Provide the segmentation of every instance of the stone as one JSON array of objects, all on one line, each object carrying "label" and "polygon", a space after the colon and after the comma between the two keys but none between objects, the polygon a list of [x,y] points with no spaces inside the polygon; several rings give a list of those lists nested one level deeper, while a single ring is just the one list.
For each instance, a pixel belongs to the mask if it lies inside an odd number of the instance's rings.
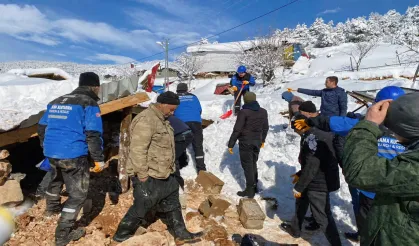
[{"label": "stone", "polygon": [[186,209],[187,207],[187,200],[186,195],[184,192],[183,194],[179,194],[179,198],[181,206],[182,209]]},{"label": "stone", "polygon": [[170,242],[173,242],[173,238],[167,231],[163,233],[161,232],[149,232],[142,235],[134,236],[120,244],[118,245],[123,246],[157,246],[155,245],[167,246],[171,245]]},{"label": "stone", "polygon": [[246,198],[242,198],[239,203],[238,210],[239,218],[244,228],[249,229],[263,229],[263,224],[266,217],[259,205],[255,199]]},{"label": "stone", "polygon": [[0,163],[0,186],[5,184],[12,170],[12,167],[9,161],[5,160],[1,160]]},{"label": "stone", "polygon": [[185,220],[188,221],[189,221],[193,218],[201,215],[200,214],[199,212],[188,212],[185,216]]},{"label": "stone", "polygon": [[195,181],[200,185],[202,186],[204,193],[209,194],[220,194],[224,184],[225,183],[213,174],[209,172],[205,171],[200,171]]},{"label": "stone", "polygon": [[223,216],[225,215],[225,211],[228,209],[231,204],[227,201],[222,199],[218,199],[211,195],[208,198],[211,207],[212,213],[213,215],[218,216]]},{"label": "stone", "polygon": [[203,216],[207,218],[211,215],[212,212],[208,198],[207,200],[203,201],[200,205],[198,209],[199,211]]},{"label": "stone", "polygon": [[7,150],[1,150],[0,153],[0,160],[6,159],[10,154],[9,153]]},{"label": "stone", "polygon": [[9,205],[14,206],[18,205],[24,201],[24,197],[21,190],[20,183],[15,180],[7,180],[3,186],[0,186],[0,205]]},{"label": "stone", "polygon": [[226,239],[228,238],[228,234],[226,229],[222,226],[218,225],[214,226],[213,226],[205,233],[204,238],[206,240],[212,242],[216,241],[218,239]]}]

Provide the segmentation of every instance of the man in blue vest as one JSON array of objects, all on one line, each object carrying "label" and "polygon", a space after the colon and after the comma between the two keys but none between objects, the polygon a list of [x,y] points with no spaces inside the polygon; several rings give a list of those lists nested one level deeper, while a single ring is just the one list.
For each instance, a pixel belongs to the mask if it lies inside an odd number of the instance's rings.
[{"label": "man in blue vest", "polygon": [[[332,116],[333,117],[320,116],[315,118],[311,118],[305,121],[302,125],[306,122],[308,126],[314,126],[325,131],[331,131],[341,136],[345,137],[349,132],[364,116],[358,114],[348,113],[352,117]],[[358,231],[355,233],[345,233],[345,236],[352,241],[359,241],[359,235],[364,230],[363,226],[366,222],[367,215],[373,204],[373,200],[375,196],[375,193],[362,190],[358,190],[359,197],[353,197],[354,209]],[[394,136],[394,134],[388,129],[381,125],[380,128],[385,134],[378,140],[378,156],[391,159],[405,151],[405,146],[401,145]],[[402,88],[395,86],[386,86],[377,93],[375,100],[376,103],[380,101],[390,99],[395,100],[405,94]],[[351,195],[354,193],[352,190]],[[344,151],[338,151],[342,153]]]},{"label": "man in blue vest", "polygon": [[[102,171],[105,165],[104,163],[102,133],[103,133],[100,109],[97,103],[100,86],[99,76],[92,72],[81,73],[79,80],[79,87],[69,94],[59,97],[48,104],[47,109],[40,121],[39,121],[38,132],[41,144],[44,149],[44,154],[49,160],[52,169],[51,174],[52,180],[46,192],[46,215],[50,215],[61,212],[60,218],[57,224],[55,235],[56,246],[66,245],[71,241],[79,240],[85,233],[84,228],[73,229],[74,224],[81,207],[86,199],[89,186],[90,170],[90,164],[88,160],[88,154],[93,160],[96,165],[92,169],[93,173]],[[63,183],[65,183],[69,197],[62,207],[60,201],[60,194]]]},{"label": "man in blue vest", "polygon": [[[235,101],[237,99],[237,101],[235,105],[234,106],[234,114],[237,115],[240,110],[241,106],[241,98],[249,91],[250,87],[255,85],[255,79],[251,74],[247,73],[247,70],[245,66],[242,65],[238,67],[237,72],[231,79],[230,84],[232,87],[233,91],[235,91],[234,97]],[[240,88],[244,85],[243,89],[241,94],[239,96]]]},{"label": "man in blue vest", "polygon": [[[192,143],[195,154],[196,167],[198,174],[201,170],[206,172],[206,167],[204,159],[203,142],[203,132],[201,115],[202,113],[202,108],[199,99],[195,95],[188,92],[188,87],[186,83],[179,83],[177,87],[177,93],[180,100],[180,104],[176,110],[174,114],[175,116],[187,124],[191,130],[193,134],[193,139]],[[180,158],[186,159],[181,156]]]}]

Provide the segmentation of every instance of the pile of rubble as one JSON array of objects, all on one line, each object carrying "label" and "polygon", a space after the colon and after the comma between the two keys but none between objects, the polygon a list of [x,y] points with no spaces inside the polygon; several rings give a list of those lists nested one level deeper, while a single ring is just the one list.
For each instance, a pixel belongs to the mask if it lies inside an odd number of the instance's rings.
[{"label": "pile of rubble", "polygon": [[5,159],[9,156],[9,152],[6,150],[2,150],[0,153],[0,195],[1,193],[0,200],[0,206],[12,207],[16,206],[20,204],[24,201],[24,197],[20,185],[20,180],[24,178],[25,176],[21,174],[11,174],[12,168],[10,162]]}]

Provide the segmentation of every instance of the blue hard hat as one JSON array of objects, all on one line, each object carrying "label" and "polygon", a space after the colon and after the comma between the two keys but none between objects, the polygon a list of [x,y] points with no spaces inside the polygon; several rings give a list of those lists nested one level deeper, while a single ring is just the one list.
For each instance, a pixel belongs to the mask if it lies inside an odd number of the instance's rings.
[{"label": "blue hard hat", "polygon": [[238,73],[245,73],[246,71],[246,67],[242,65],[238,67],[237,72]]},{"label": "blue hard hat", "polygon": [[375,99],[375,102],[380,102],[378,101],[386,100],[390,99],[395,100],[399,97],[405,94],[404,90],[401,88],[397,86],[388,86],[386,87],[385,87],[378,92]]}]

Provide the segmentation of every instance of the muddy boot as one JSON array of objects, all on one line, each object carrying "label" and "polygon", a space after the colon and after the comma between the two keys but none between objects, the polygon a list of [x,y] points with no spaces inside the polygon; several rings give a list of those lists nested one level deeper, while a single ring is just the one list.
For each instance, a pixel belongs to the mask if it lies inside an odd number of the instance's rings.
[{"label": "muddy boot", "polygon": [[66,245],[72,241],[76,241],[78,240],[86,234],[86,232],[84,228],[78,228],[73,230],[70,228],[61,228],[58,226],[56,230],[55,238],[56,242],[56,246],[64,246]]},{"label": "muddy boot", "polygon": [[203,236],[203,232],[196,233],[192,233],[187,230],[183,219],[181,210],[180,209],[176,209],[176,210],[169,212],[165,213],[165,217],[160,217],[163,221],[168,227],[169,232],[174,236],[176,245],[182,245],[186,243],[193,243],[201,241],[201,237]]},{"label": "muddy boot", "polygon": [[114,241],[118,242],[122,242],[132,237],[141,224],[143,220],[140,218],[134,218],[127,213],[121,221],[113,238]]},{"label": "muddy boot", "polygon": [[241,191],[237,192],[237,195],[243,197],[254,198],[256,190],[255,187],[255,185],[250,185],[252,186],[246,186],[246,189],[243,191]]}]

